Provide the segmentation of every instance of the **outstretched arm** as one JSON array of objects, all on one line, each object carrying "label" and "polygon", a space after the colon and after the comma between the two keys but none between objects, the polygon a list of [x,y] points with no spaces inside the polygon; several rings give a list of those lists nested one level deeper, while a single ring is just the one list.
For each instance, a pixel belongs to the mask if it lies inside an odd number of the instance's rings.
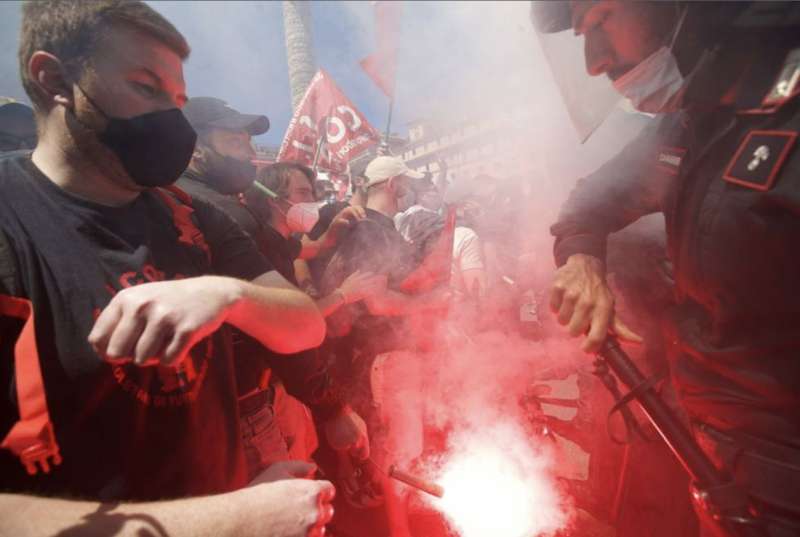
[{"label": "outstretched arm", "polygon": [[631,330],[614,314],[614,297],[606,282],[605,275],[606,241],[609,235],[620,230],[644,216],[661,210],[674,176],[657,170],[657,133],[653,131],[644,134],[596,172],[578,183],[563,207],[558,220],[550,229],[555,238],[554,253],[557,267],[550,299],[551,308],[561,324],[567,327],[571,336],[576,337],[587,334],[582,347],[587,352],[596,352],[610,331],[626,341],[638,342],[642,339]]}]

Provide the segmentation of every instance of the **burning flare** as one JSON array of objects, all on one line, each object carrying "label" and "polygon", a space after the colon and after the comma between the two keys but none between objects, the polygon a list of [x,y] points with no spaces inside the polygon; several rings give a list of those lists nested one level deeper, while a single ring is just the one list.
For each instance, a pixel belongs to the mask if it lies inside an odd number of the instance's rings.
[{"label": "burning flare", "polygon": [[461,537],[532,537],[552,534],[566,526],[568,519],[564,503],[549,470],[550,459],[531,444],[537,439],[528,437],[520,427],[512,423],[503,423],[490,428],[460,433],[451,443],[451,451],[445,455],[436,481],[445,491],[442,499],[431,498],[430,502],[444,514]]}]

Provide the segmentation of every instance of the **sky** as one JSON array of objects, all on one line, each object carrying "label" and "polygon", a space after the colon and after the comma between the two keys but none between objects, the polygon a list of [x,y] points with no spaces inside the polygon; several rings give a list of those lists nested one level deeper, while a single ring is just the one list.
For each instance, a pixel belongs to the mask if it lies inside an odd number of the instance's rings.
[{"label": "sky", "polygon": [[[187,38],[193,50],[185,66],[187,93],[191,96],[207,95],[221,98],[242,111],[264,113],[270,117],[273,128],[259,141],[278,144],[292,115],[280,2],[150,1],[150,5],[166,16]],[[480,74],[485,56],[479,49],[491,36],[484,26],[489,22],[481,12],[499,13],[496,7],[480,3],[436,2],[406,2],[402,20],[402,42],[399,53],[397,93],[393,130],[403,133],[407,122],[432,113],[439,101],[448,101],[451,93],[461,86],[473,85],[470,79]],[[389,102],[361,69],[357,62],[372,52],[374,46],[373,9],[369,1],[350,2],[311,2],[315,51],[318,65],[326,69],[342,89],[379,130],[384,129]],[[0,2],[0,94],[26,100],[19,81],[16,59],[17,38],[20,19],[20,2]],[[526,20],[507,23],[511,33],[531,31]]]},{"label": "sky", "polygon": [[[282,20],[281,2],[150,1],[150,5],[167,17],[187,37],[193,51],[184,68],[189,96],[209,95],[221,98],[242,111],[267,114],[274,128],[259,141],[279,144],[292,113],[291,107]],[[372,8],[369,2],[312,2],[312,12],[315,52],[318,65],[326,69],[344,91],[379,130],[384,129],[389,102],[363,72],[357,62],[372,52],[374,44]],[[17,39],[20,21],[20,2],[0,2],[0,95],[27,101],[19,81],[16,59]],[[412,117],[399,92],[393,130],[403,131],[405,122]],[[412,19],[423,18],[430,7],[421,5],[410,10]],[[400,81],[398,92],[411,85]],[[407,73],[414,78],[413,68]]]},{"label": "sky", "polygon": [[[592,170],[628,138],[616,132],[597,146],[577,147],[577,137],[570,124],[563,101],[528,18],[528,2],[427,2],[404,2],[398,58],[396,95],[392,131],[405,136],[408,122],[424,118],[464,119],[471,116],[494,113],[514,115],[520,106],[534,107],[529,136],[549,162],[559,161],[571,168],[558,171],[573,178]],[[255,140],[262,144],[279,145],[292,114],[280,2],[150,1],[150,5],[168,18],[185,35],[193,50],[184,67],[188,96],[217,96],[244,113],[263,113],[271,119],[271,130]],[[370,1],[325,1],[311,3],[315,55],[318,66],[327,69],[339,86],[380,132],[385,128],[389,101],[359,67],[359,61],[375,50],[374,9]],[[0,2],[0,95],[27,101],[20,84],[16,56],[21,2]],[[583,72],[581,43],[574,42],[579,60],[574,67]]]}]

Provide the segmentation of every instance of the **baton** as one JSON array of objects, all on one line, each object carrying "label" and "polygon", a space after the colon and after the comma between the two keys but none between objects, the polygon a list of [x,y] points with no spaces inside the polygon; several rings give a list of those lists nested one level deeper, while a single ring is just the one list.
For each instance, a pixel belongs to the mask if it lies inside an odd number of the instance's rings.
[{"label": "baton", "polygon": [[739,537],[762,537],[766,534],[750,510],[746,493],[728,476],[717,469],[696,441],[691,433],[672,409],[666,405],[654,387],[624,351],[615,337],[608,337],[597,354],[629,389],[672,452],[694,481],[693,497],[728,535]]}]

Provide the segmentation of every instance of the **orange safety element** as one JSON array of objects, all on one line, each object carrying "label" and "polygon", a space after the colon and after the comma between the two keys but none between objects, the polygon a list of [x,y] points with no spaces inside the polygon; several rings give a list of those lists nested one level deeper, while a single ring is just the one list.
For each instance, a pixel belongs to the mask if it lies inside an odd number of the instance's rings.
[{"label": "orange safety element", "polygon": [[154,189],[171,210],[173,217],[173,221],[179,233],[179,242],[200,248],[204,253],[210,262],[211,257],[210,250],[202,233],[195,223],[192,217],[194,210],[192,206],[192,200],[191,196],[179,188],[174,186],[166,186],[168,187]]},{"label": "orange safety element", "polygon": [[0,444],[1,448],[8,449],[18,456],[30,475],[38,474],[40,468],[45,474],[50,472],[50,464],[59,465],[62,461],[48,409],[40,365],[40,360],[36,340],[34,317],[31,302],[26,299],[0,294],[0,315],[20,319],[26,321],[16,343],[14,351],[16,387],[20,419],[12,428]]}]

